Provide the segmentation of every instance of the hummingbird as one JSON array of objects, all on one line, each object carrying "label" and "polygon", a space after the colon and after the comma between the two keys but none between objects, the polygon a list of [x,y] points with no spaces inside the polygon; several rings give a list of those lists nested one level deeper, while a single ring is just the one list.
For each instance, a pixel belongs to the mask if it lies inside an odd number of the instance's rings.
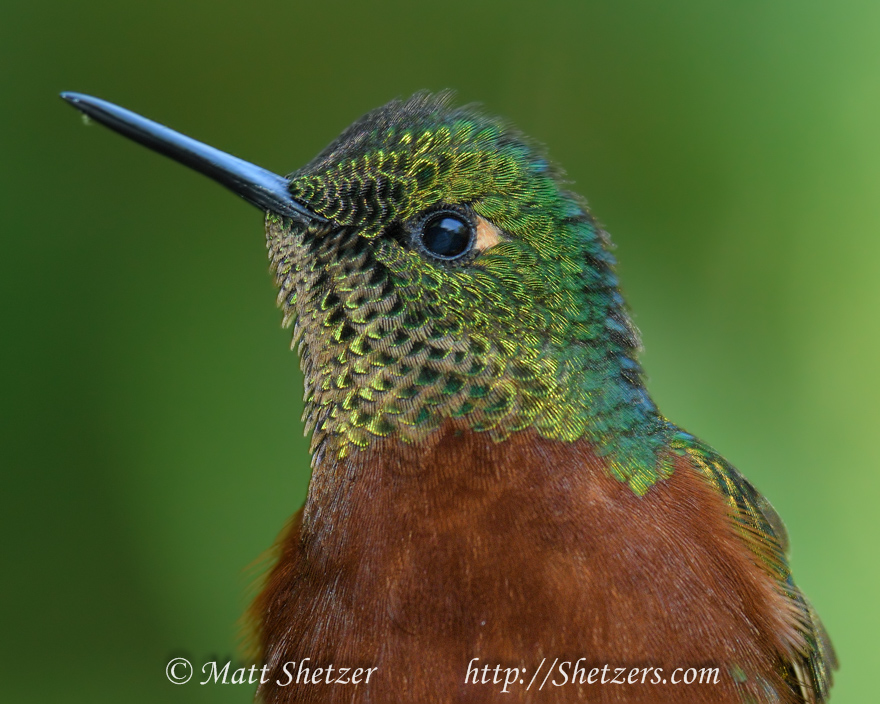
[{"label": "hummingbird", "polygon": [[304,377],[304,428],[311,436],[312,470],[307,499],[279,537],[275,561],[251,610],[263,669],[257,698],[270,704],[293,702],[646,702],[766,704],[819,704],[828,700],[836,658],[822,622],[791,576],[786,529],[775,510],[744,476],[711,447],[663,416],[647,392],[638,356],[641,344],[619,287],[609,236],[538,145],[504,121],[473,106],[456,107],[450,94],[421,93],[374,110],[350,126],[309,164],[283,177],[108,102],[76,92],[61,97],[94,120],[217,181],[265,213],[266,242],[284,325],[291,326]]}]

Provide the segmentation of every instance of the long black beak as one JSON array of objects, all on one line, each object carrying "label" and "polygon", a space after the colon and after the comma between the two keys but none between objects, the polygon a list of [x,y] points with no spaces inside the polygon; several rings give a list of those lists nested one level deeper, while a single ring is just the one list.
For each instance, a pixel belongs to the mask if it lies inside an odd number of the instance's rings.
[{"label": "long black beak", "polygon": [[171,158],[217,181],[260,209],[304,221],[327,221],[292,198],[288,189],[289,182],[286,178],[207,145],[106,101],[82,94],[71,92],[63,92],[61,97],[89,117],[123,135],[147,147]]}]

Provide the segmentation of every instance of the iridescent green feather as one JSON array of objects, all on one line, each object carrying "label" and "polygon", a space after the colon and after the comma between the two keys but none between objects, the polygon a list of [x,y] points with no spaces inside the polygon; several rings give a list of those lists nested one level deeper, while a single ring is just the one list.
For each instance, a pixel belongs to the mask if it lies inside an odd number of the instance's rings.
[{"label": "iridescent green feather", "polygon": [[[608,241],[579,198],[564,189],[560,175],[534,147],[508,126],[469,108],[450,109],[447,98],[420,95],[404,103],[395,102],[357,122],[307,167],[291,176],[291,193],[301,202],[334,222],[333,228],[306,228],[272,215],[268,221],[269,242],[281,289],[281,302],[290,317],[295,307],[306,312],[297,323],[296,338],[306,341],[301,350],[311,383],[306,395],[306,418],[317,445],[327,440],[343,455],[372,437],[395,434],[414,442],[448,418],[460,418],[498,440],[530,426],[547,438],[571,441],[586,437],[607,457],[612,473],[641,494],[669,471],[661,451],[671,432],[644,390],[636,357],[638,340],[617,287]],[[463,205],[504,232],[503,242],[461,265],[431,261],[402,241],[406,223],[437,205]]]}]

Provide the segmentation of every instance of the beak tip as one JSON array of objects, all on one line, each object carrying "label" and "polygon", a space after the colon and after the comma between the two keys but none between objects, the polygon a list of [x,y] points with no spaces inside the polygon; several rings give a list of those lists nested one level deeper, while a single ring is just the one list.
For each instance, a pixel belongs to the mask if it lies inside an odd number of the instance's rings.
[{"label": "beak tip", "polygon": [[68,91],[64,91],[59,94],[61,98],[72,105],[77,107],[81,100],[82,94],[74,92]]}]

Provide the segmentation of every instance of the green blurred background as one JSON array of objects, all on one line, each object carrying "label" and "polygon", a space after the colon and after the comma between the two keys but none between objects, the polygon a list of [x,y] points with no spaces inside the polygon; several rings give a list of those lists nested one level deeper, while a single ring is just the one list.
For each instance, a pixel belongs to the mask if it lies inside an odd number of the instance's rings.
[{"label": "green blurred background", "polygon": [[0,143],[2,386],[3,637],[0,641],[0,691],[5,702],[249,702],[253,687],[169,685],[163,671],[171,655],[188,655],[198,663],[234,655],[250,577],[247,571],[303,499],[309,472],[301,424],[301,377],[274,304],[259,213],[211,182],[81,119],[56,96],[61,89],[108,98],[283,174],[303,164],[362,112],[419,89],[455,88],[463,101],[481,101],[547,145],[617,242],[622,280],[645,341],[650,388],[666,414],[722,451],[770,497],[790,527],[795,575],[823,617],[842,661],[832,700],[837,704],[871,701],[877,696],[878,594],[880,330],[880,4],[874,2],[740,1],[346,3],[273,1],[28,2],[5,0],[0,11]]}]

